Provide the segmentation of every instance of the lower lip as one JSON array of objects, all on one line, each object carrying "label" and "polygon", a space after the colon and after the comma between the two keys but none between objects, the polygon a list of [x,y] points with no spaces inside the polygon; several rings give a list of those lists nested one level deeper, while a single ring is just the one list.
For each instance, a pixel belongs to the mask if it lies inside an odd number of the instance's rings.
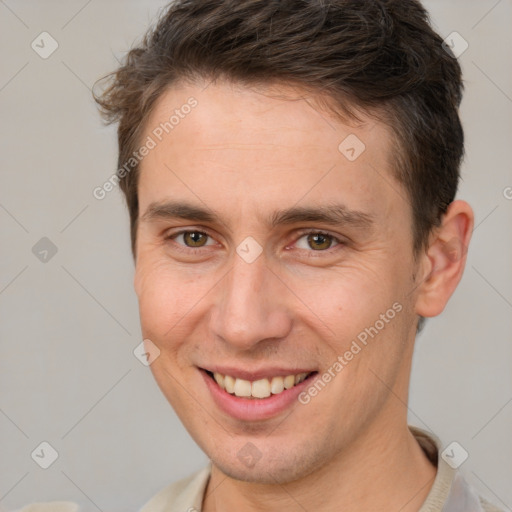
[{"label": "lower lip", "polygon": [[202,375],[216,405],[225,413],[239,420],[248,421],[259,421],[269,419],[278,415],[292,406],[293,404],[298,402],[298,396],[306,387],[310,386],[317,374],[310,375],[307,379],[291,388],[280,393],[263,399],[255,399],[243,398],[230,394],[221,388],[204,370],[200,370]]}]

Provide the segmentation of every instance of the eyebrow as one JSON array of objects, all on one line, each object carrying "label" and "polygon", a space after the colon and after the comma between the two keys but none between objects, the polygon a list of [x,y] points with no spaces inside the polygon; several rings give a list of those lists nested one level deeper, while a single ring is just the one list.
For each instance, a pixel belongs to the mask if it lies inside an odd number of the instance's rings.
[{"label": "eyebrow", "polygon": [[[270,227],[276,227],[280,225],[287,225],[305,222],[317,222],[332,225],[344,225],[368,229],[374,225],[374,217],[367,213],[355,210],[350,210],[340,203],[316,207],[293,207],[273,212],[268,218],[267,223]],[[180,219],[196,222],[215,223],[224,224],[220,216],[212,210],[184,202],[172,201],[151,203],[141,218],[141,222],[149,222],[155,220]]]}]

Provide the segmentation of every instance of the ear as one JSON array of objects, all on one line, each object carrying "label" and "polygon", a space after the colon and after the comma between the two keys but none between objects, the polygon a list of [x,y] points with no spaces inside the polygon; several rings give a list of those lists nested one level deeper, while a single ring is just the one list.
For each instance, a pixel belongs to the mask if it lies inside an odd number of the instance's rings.
[{"label": "ear", "polygon": [[423,279],[417,290],[415,309],[416,314],[426,317],[438,316],[444,309],[447,303],[457,286],[462,276],[465,267],[467,251],[470,241],[474,223],[474,216],[473,211],[469,204],[464,201],[458,200],[451,203],[443,217],[441,225],[433,231],[429,243],[429,247],[421,257],[419,279]]}]

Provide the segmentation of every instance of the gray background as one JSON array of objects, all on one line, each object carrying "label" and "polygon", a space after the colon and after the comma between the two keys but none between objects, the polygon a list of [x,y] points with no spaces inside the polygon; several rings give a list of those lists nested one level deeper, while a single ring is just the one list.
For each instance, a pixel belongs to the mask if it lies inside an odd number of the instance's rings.
[{"label": "gray background", "polygon": [[[111,176],[117,166],[115,129],[102,127],[89,90],[97,79],[115,67],[116,61],[145,30],[165,1],[28,1],[0,0],[0,5],[0,71],[1,159],[0,218],[1,240],[0,295],[2,357],[0,361],[0,510],[11,510],[34,500],[68,499],[80,503],[84,511],[133,511],[166,484],[203,466],[207,459],[191,440],[154,383],[150,372],[131,353],[141,340],[128,235],[128,219],[118,189],[101,201],[94,198],[91,191]],[[512,264],[512,199],[510,162],[512,158],[511,0],[432,0],[424,2],[443,38],[456,30],[470,45],[460,57],[467,88],[462,110],[468,144],[459,197],[471,202],[477,217],[465,276],[443,315],[429,321],[418,339],[413,370],[409,422],[436,432],[445,445],[457,440],[470,455],[461,468],[479,491],[509,511],[512,506]],[[41,469],[30,456],[42,441],[48,441],[60,455],[50,469]],[[60,46],[48,59],[42,59],[30,46],[42,31],[48,31]],[[58,249],[41,262],[31,249],[43,237],[48,237]]]}]

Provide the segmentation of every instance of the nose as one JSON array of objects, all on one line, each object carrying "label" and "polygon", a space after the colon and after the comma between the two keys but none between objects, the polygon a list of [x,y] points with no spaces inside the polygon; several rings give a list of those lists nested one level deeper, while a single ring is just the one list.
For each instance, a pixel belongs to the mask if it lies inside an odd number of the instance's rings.
[{"label": "nose", "polygon": [[281,280],[267,265],[263,254],[255,261],[248,263],[235,254],[232,268],[216,288],[217,294],[210,319],[212,332],[220,341],[238,350],[250,350],[266,341],[283,339],[288,335],[292,327],[292,317],[289,305],[289,292]]}]

